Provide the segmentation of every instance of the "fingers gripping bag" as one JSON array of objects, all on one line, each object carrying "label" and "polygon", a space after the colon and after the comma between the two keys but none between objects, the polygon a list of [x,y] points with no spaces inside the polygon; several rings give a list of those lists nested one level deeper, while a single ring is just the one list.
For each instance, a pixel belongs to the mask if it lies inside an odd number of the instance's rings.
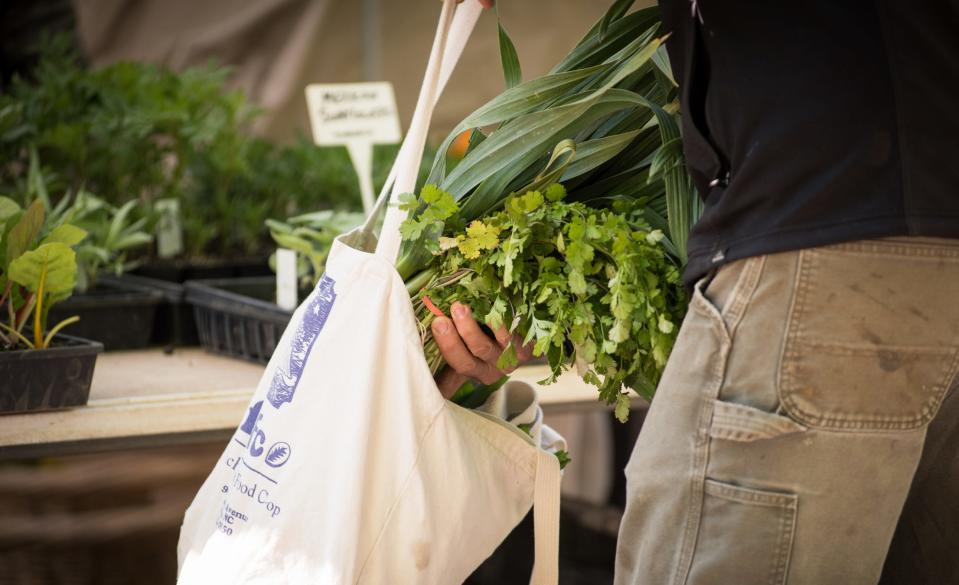
[{"label": "fingers gripping bag", "polygon": [[[467,410],[443,399],[429,371],[407,289],[394,267],[403,213],[386,203],[413,189],[433,106],[481,10],[479,3],[444,0],[441,18],[413,122],[376,209],[365,225],[337,239],[318,285],[295,312],[233,437],[184,516],[178,549],[179,585],[306,584],[461,584],[533,506],[536,543],[532,584],[557,584],[560,470],[557,458],[539,444],[544,441],[561,450],[563,441],[541,425],[542,414],[532,387],[509,382],[478,410]],[[378,242],[372,231],[380,212],[389,206]],[[533,428],[529,435],[516,428],[520,422]]]}]

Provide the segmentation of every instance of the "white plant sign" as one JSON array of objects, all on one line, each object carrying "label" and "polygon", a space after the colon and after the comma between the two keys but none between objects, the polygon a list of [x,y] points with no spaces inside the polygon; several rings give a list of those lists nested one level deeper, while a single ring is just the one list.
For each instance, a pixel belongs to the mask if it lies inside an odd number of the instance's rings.
[{"label": "white plant sign", "polygon": [[372,181],[372,157],[374,144],[393,144],[401,141],[401,133],[393,86],[388,82],[366,82],[362,83],[314,84],[306,86],[306,97],[314,140],[317,145],[323,146],[342,145],[346,146],[358,176],[364,209],[370,211],[375,200]]},{"label": "white plant sign", "polygon": [[155,204],[155,209],[159,216],[156,229],[156,237],[157,255],[161,258],[172,258],[182,253],[184,249],[183,229],[180,215],[180,203],[178,199],[169,198],[157,200]]},{"label": "white plant sign", "polygon": [[297,256],[293,250],[278,248],[275,255],[276,273],[276,303],[280,308],[291,311],[297,308],[298,299]]}]

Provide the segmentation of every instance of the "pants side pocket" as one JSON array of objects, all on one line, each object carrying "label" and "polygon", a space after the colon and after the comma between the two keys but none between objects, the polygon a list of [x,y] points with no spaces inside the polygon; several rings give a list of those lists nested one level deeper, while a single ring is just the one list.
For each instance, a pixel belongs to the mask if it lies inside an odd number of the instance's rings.
[{"label": "pants side pocket", "polygon": [[687,585],[739,584],[744,585],[784,585],[786,577],[795,529],[798,495],[748,488],[706,479],[704,489],[703,513]]},{"label": "pants side pocket", "polygon": [[710,434],[711,438],[740,442],[750,442],[765,439],[771,439],[785,435],[808,431],[807,427],[787,417],[745,405],[713,400],[713,416],[710,428]]}]

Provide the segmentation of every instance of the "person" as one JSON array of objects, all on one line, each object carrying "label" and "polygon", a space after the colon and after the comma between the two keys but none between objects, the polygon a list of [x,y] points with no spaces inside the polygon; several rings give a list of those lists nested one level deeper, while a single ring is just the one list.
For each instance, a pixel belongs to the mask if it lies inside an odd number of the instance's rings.
[{"label": "person", "polygon": [[[959,564],[953,559],[959,516],[956,448],[959,435],[959,110],[959,4],[951,0],[910,1],[821,0],[799,3],[746,1],[660,0],[668,51],[680,90],[686,163],[704,203],[704,214],[691,233],[685,278],[692,291],[689,310],[626,470],[629,494],[617,544],[616,585],[843,585],[959,583]],[[484,335],[466,306],[455,306],[451,318],[434,320],[433,333],[450,367],[437,381],[447,397],[467,377],[489,382],[501,375],[494,364],[508,337]]]}]

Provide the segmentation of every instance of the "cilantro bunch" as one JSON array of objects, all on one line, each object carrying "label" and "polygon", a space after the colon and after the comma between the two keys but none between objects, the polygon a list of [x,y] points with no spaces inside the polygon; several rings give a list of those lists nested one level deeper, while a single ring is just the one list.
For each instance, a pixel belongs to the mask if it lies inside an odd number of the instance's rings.
[{"label": "cilantro bunch", "polygon": [[[428,184],[417,196],[408,196],[403,204],[411,216],[401,227],[406,242],[433,253],[424,270],[407,281],[422,334],[426,356],[435,374],[444,364],[429,327],[434,317],[430,304],[446,313],[455,301],[465,303],[492,328],[505,327],[533,346],[533,354],[547,358],[552,374],[542,383],[550,383],[562,372],[574,366],[585,381],[598,387],[601,399],[616,406],[616,415],[625,419],[630,402],[624,388],[631,388],[650,398],[665,364],[685,309],[678,264],[663,245],[663,231],[651,227],[643,218],[641,203],[626,200],[609,209],[566,200],[566,188],[557,183],[508,197],[500,209],[467,223],[452,195]],[[517,364],[516,348],[509,345],[500,358],[500,368]]]}]

